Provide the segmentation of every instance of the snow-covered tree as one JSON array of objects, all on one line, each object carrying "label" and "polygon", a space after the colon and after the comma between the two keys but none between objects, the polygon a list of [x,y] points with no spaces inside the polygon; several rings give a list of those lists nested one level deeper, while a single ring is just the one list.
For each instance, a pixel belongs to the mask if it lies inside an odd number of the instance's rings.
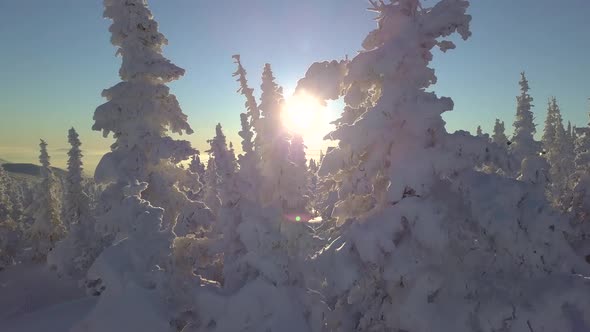
[{"label": "snow-covered tree", "polygon": [[217,169],[215,161],[210,155],[207,162],[207,166],[204,178],[204,188],[203,201],[208,208],[212,211],[214,215],[217,215],[221,204],[218,191],[219,182],[219,178],[217,174]]},{"label": "snow-covered tree", "polygon": [[[237,81],[241,84],[237,91],[246,97],[245,107],[246,109],[246,113],[242,113],[241,118],[242,130],[239,135],[243,138],[242,149],[246,154],[254,149],[253,143],[253,134],[250,129],[252,129],[256,132],[258,132],[258,122],[260,118],[260,110],[253,93],[254,90],[248,86],[247,78],[246,76],[247,72],[242,65],[240,59],[240,55],[233,55],[233,58],[238,66],[237,70],[233,73],[233,77],[237,77]],[[261,143],[258,139],[255,143]]]},{"label": "snow-covered tree", "polygon": [[571,168],[565,172],[573,173],[575,169],[575,142],[573,129],[569,120],[568,125],[566,131],[566,141],[563,153],[565,158],[568,160],[567,165]]},{"label": "snow-covered tree", "polygon": [[569,186],[569,178],[573,171],[573,162],[572,155],[567,153],[569,140],[567,132],[564,128],[561,113],[555,97],[548,102],[548,109],[542,141],[544,146],[545,156],[550,166],[550,172],[551,184],[549,188],[549,192],[551,199],[557,207],[565,208],[569,204],[566,199]]},{"label": "snow-covered tree", "polygon": [[[461,0],[443,0],[426,9],[419,0],[395,0],[388,3],[373,1],[373,8],[378,14],[378,28],[369,33],[363,44],[364,50],[349,62],[347,76],[335,84],[343,86],[343,95],[358,92],[346,89],[355,83],[371,81],[380,86],[380,98],[354,124],[338,126],[329,136],[339,140],[339,146],[328,153],[321,165],[320,174],[338,180],[362,169],[372,187],[368,193],[350,190],[345,197],[348,207],[355,204],[364,207],[347,213],[342,209],[330,244],[315,256],[314,264],[321,273],[320,284],[331,309],[323,314],[329,331],[523,331],[542,327],[548,330],[569,330],[571,322],[580,320],[588,313],[590,300],[577,294],[588,292],[581,278],[574,275],[589,268],[570,249],[561,232],[568,225],[547,207],[543,194],[531,189],[533,185],[475,171],[475,167],[485,160],[490,143],[463,132],[447,134],[441,114],[453,108],[453,102],[427,91],[436,80],[433,70],[427,66],[433,58],[432,48],[438,47],[444,52],[456,46],[445,38],[457,32],[466,40],[470,35],[469,26],[471,18],[466,12],[469,2]],[[339,188],[353,185],[347,181],[342,181]],[[565,279],[572,281],[566,285],[558,281]],[[559,291],[552,288],[560,283]],[[547,312],[556,314],[549,318]]]},{"label": "snow-covered tree", "polygon": [[[246,72],[241,64],[239,55],[234,55],[233,58],[238,66],[237,70],[233,74],[234,77],[238,76],[237,80],[240,84],[238,91],[246,97],[245,107],[246,111],[240,114],[241,129],[238,134],[242,139],[241,143],[243,154],[239,156],[238,160],[239,166],[239,183],[241,193],[252,192],[257,193],[259,189],[260,176],[257,168],[260,161],[259,152],[260,148],[253,143],[261,143],[254,139],[255,132],[259,127],[260,111],[253,93],[253,89],[249,87],[247,83]],[[257,201],[258,197],[253,200]]]},{"label": "snow-covered tree", "polygon": [[482,129],[480,125],[478,125],[476,131],[476,136],[481,137],[483,137],[483,133]]},{"label": "snow-covered tree", "polygon": [[110,152],[103,156],[95,172],[96,181],[110,183],[103,193],[98,204],[97,229],[114,236],[113,245],[104,249],[88,271],[89,286],[101,295],[97,304],[90,313],[74,330],[79,331],[164,331],[169,329],[173,314],[167,307],[176,301],[170,296],[177,287],[173,284],[174,276],[179,273],[172,262],[174,234],[184,236],[211,222],[213,216],[203,203],[189,200],[178,188],[179,183],[186,184],[193,175],[176,165],[196,153],[188,141],[178,141],[167,135],[171,133],[180,134],[192,132],[175,96],[169,93],[168,83],[184,75],[184,70],[174,65],[162,55],[162,48],[168,41],[159,31],[145,0],[104,0],[104,16],[113,20],[110,30],[112,34],[111,42],[118,47],[117,54],[122,55],[122,65],[119,72],[122,82],[102,92],[107,101],[95,111],[93,129],[103,131],[104,137],[113,132],[115,140]]},{"label": "snow-covered tree", "polygon": [[75,128],[70,128],[68,135],[68,140],[71,146],[68,152],[67,170],[64,200],[66,224],[70,230],[64,239],[57,243],[54,249],[48,254],[47,261],[48,265],[54,268],[61,274],[76,278],[82,278],[101,251],[108,244],[108,239],[99,235],[95,228],[95,220],[90,205],[90,199],[83,189],[83,176],[81,143]]},{"label": "snow-covered tree", "polygon": [[505,126],[504,122],[499,120],[500,119],[496,119],[494,127],[494,132],[492,136],[492,142],[493,142],[506,149],[508,148],[508,139],[505,133]]},{"label": "snow-covered tree", "polygon": [[319,167],[315,160],[313,158],[309,160],[308,175],[309,173],[309,187],[312,198],[312,200],[315,200],[318,187],[318,182],[319,180],[317,174]]},{"label": "snow-covered tree", "polygon": [[2,164],[0,164],[0,220],[8,217],[11,213],[12,208],[11,203],[9,199],[9,192],[8,192],[10,185],[10,180]]},{"label": "snow-covered tree", "polygon": [[292,176],[295,166],[289,159],[290,151],[290,135],[281,120],[284,102],[282,88],[275,83],[270,64],[266,64],[263,71],[261,88],[262,93],[259,107],[262,117],[259,121],[259,127],[256,138],[258,143],[260,159],[259,170],[262,177],[261,196],[261,202],[265,204],[276,205],[286,209],[294,209],[300,206],[303,198],[298,188],[299,185]]},{"label": "snow-covered tree", "polygon": [[201,151],[197,150],[195,155],[192,156],[189,164],[187,168],[190,172],[190,176],[188,178],[189,182],[182,185],[188,197],[192,200],[203,201],[204,189],[205,168],[205,164],[201,161],[200,152]]},{"label": "snow-covered tree", "polygon": [[225,136],[222,129],[221,124],[216,124],[216,134],[214,138],[207,141],[211,147],[207,152],[214,158],[218,181],[219,195],[222,205],[230,202],[235,203],[236,198],[235,176],[238,166],[233,153],[228,147]]},{"label": "snow-covered tree", "polygon": [[65,235],[65,229],[63,224],[59,217],[56,206],[55,179],[50,164],[50,158],[47,151],[47,144],[44,140],[40,140],[40,154],[39,158],[41,165],[41,182],[35,193],[35,198],[32,203],[27,209],[28,213],[33,217],[34,222],[27,231],[27,235],[32,244],[32,259],[44,261],[48,252],[52,250],[57,242]]},{"label": "snow-covered tree", "polygon": [[521,72],[521,81],[519,81],[521,93],[517,98],[517,107],[515,120],[513,124],[514,128],[514,132],[509,151],[518,164],[520,162],[520,172],[516,175],[520,180],[532,182],[539,184],[539,187],[545,185],[549,180],[549,166],[541,156],[542,150],[542,144],[534,139],[534,135],[537,131],[534,122],[534,115],[531,110],[533,106],[532,103],[533,99],[528,92],[530,88],[524,72]]},{"label": "snow-covered tree", "polygon": [[195,174],[199,175],[199,180],[202,181],[204,180],[205,166],[202,162],[200,158],[200,151],[197,150],[195,154],[191,157],[191,161],[189,165],[189,170]]},{"label": "snow-covered tree", "polygon": [[5,267],[14,263],[19,250],[22,243],[21,239],[22,235],[22,226],[14,220],[13,205],[10,196],[10,189],[14,188],[12,181],[2,165],[0,163],[0,271]]},{"label": "snow-covered tree", "polygon": [[80,149],[81,143],[79,139],[79,136],[74,128],[71,128],[68,133],[68,142],[70,143],[71,147],[68,153],[66,184],[66,192],[64,205],[66,210],[64,223],[68,228],[72,225],[79,222],[81,214],[89,214],[89,199],[87,195],[83,193],[82,184],[83,179],[82,170],[82,153]]},{"label": "snow-covered tree", "polygon": [[590,234],[590,223],[588,223],[590,216],[590,127],[575,128],[575,135],[576,139],[575,144],[575,171],[571,176],[570,180],[573,187],[571,210],[575,215],[578,222],[583,224],[586,233]]},{"label": "snow-covered tree", "polygon": [[[122,56],[122,64],[119,72],[122,82],[102,92],[107,101],[95,110],[93,130],[102,131],[105,137],[112,132],[116,141],[111,147],[111,151],[102,158],[95,172],[95,178],[98,182],[111,183],[121,189],[135,180],[150,184],[141,196],[154,205],[164,209],[164,227],[173,228],[178,223],[188,223],[190,228],[195,228],[196,225],[209,222],[208,212],[201,203],[189,200],[178,188],[179,179],[186,178],[187,172],[176,165],[196,153],[188,141],[175,140],[168,135],[169,132],[181,135],[193,132],[187,121],[187,116],[183,113],[175,96],[171,94],[166,84],[177,79],[184,74],[184,70],[173,64],[162,55],[162,47],[167,44],[167,39],[158,30],[158,25],[148,8],[145,0],[105,0],[105,18],[110,18],[113,22],[110,28],[112,35],[111,41],[118,49],[117,54]],[[110,197],[103,197],[103,200],[110,201]]]},{"label": "snow-covered tree", "polygon": [[87,277],[93,287],[94,295],[101,295],[96,305],[90,312],[73,330],[77,332],[119,331],[169,331],[170,312],[165,308],[169,304],[162,293],[163,289],[162,270],[170,259],[171,247],[174,235],[169,229],[162,230],[163,210],[152,206],[141,198],[141,192],[147,188],[147,183],[135,183],[123,187],[123,199],[113,204],[111,210],[97,218],[97,223],[103,228],[117,234],[118,242],[104,250],[89,269]]},{"label": "snow-covered tree", "polygon": [[290,175],[294,178],[294,182],[297,186],[298,196],[302,198],[299,204],[295,205],[295,209],[302,213],[306,210],[310,195],[309,188],[309,175],[305,150],[307,148],[304,143],[302,135],[298,134],[293,134],[290,146],[290,152],[289,159],[294,165],[294,172]]},{"label": "snow-covered tree", "polygon": [[531,110],[533,106],[532,103],[533,99],[528,92],[530,88],[524,72],[521,72],[521,80],[519,81],[521,93],[517,98],[517,107],[515,120],[513,124],[514,128],[514,132],[510,147],[510,151],[515,158],[520,162],[524,161],[525,158],[533,157],[537,157],[542,150],[541,143],[534,139],[534,135],[536,132],[536,127],[534,123],[534,116]]}]

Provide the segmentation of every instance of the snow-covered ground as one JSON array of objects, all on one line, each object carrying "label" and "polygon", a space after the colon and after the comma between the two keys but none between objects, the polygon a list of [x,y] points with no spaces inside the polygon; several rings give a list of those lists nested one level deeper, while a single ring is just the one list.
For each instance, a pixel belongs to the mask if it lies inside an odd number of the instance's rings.
[{"label": "snow-covered ground", "polygon": [[67,331],[96,304],[97,297],[87,297],[83,289],[79,288],[76,281],[58,277],[56,273],[48,270],[47,266],[32,264],[13,265],[0,272],[0,332],[56,332]]}]

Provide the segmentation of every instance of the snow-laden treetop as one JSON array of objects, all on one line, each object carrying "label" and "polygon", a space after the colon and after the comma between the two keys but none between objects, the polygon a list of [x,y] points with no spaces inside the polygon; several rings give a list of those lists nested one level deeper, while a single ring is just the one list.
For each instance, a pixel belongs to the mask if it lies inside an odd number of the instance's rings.
[{"label": "snow-laden treetop", "polygon": [[111,42],[118,47],[117,54],[122,57],[122,63],[119,73],[123,82],[103,91],[102,95],[107,99],[106,103],[98,107],[95,112],[93,130],[102,131],[105,138],[112,131],[117,141],[111,146],[112,152],[104,156],[97,168],[95,176],[98,181],[132,181],[136,179],[149,182],[148,177],[153,170],[147,165],[156,166],[163,160],[171,160],[174,164],[186,159],[195,153],[188,141],[175,140],[166,135],[170,132],[180,134],[193,132],[176,98],[165,84],[178,78],[184,74],[184,70],[173,64],[162,55],[162,47],[167,44],[167,39],[158,30],[158,26],[144,0],[105,0],[104,18],[111,18],[113,22],[109,29],[112,34]]},{"label": "snow-laden treetop", "polygon": [[112,19],[113,23],[109,29],[112,34],[111,40],[112,44],[119,47],[117,53],[123,57],[123,63],[119,72],[122,80],[130,80],[141,77],[170,82],[177,79],[185,73],[184,69],[177,67],[162,55],[162,47],[168,43],[167,39],[158,30],[158,23],[154,20],[151,12],[147,6],[146,0],[104,0],[105,9],[103,17]]}]

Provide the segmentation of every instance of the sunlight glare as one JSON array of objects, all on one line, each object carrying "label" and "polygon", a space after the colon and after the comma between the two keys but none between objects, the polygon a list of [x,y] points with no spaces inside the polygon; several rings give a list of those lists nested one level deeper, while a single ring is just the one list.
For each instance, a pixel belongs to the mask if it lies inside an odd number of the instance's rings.
[{"label": "sunlight glare", "polygon": [[305,92],[299,92],[286,100],[282,118],[284,125],[290,130],[303,136],[310,136],[314,132],[325,131],[329,121],[327,118],[327,109],[314,97],[312,95]]}]

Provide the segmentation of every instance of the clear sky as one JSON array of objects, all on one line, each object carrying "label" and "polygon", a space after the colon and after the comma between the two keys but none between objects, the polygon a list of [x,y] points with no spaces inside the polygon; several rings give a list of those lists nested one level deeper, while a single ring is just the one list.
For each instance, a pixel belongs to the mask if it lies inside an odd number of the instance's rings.
[{"label": "clear sky", "polygon": [[[306,0],[288,1],[266,0],[150,0],[150,7],[170,43],[163,53],[176,64],[187,70],[186,76],[170,85],[196,133],[187,137],[198,148],[204,151],[207,139],[213,136],[215,123],[221,122],[230,140],[239,145],[237,135],[244,99],[235,92],[238,86],[230,74],[236,69],[230,56],[240,52],[251,86],[258,92],[263,63],[271,63],[278,82],[289,92],[313,61],[337,59],[356,54],[365,35],[375,24],[364,0]],[[67,148],[67,129],[73,126],[79,131],[86,156],[87,173],[92,173],[99,158],[113,141],[91,131],[93,110],[103,102],[100,91],[117,83],[120,59],[115,57],[115,48],[110,44],[109,21],[102,18],[102,0],[0,0],[0,158],[15,162],[36,162],[39,137],[47,140],[54,165],[64,167]],[[557,96],[565,119],[580,126],[588,122],[590,87],[590,37],[590,0],[473,0],[470,12],[473,16],[472,38],[466,42],[460,42],[457,49],[443,55],[437,53],[433,65],[440,80],[434,89],[437,93],[455,99],[455,111],[445,115],[449,130],[463,129],[473,131],[479,123],[486,132],[491,132],[495,117],[505,120],[507,128],[511,132],[520,71],[526,70],[535,102],[536,121],[541,132],[548,97]],[[310,146],[309,154],[316,156],[320,146]],[[425,5],[432,5],[434,0],[424,0]],[[332,109],[333,117],[340,111]]]}]

